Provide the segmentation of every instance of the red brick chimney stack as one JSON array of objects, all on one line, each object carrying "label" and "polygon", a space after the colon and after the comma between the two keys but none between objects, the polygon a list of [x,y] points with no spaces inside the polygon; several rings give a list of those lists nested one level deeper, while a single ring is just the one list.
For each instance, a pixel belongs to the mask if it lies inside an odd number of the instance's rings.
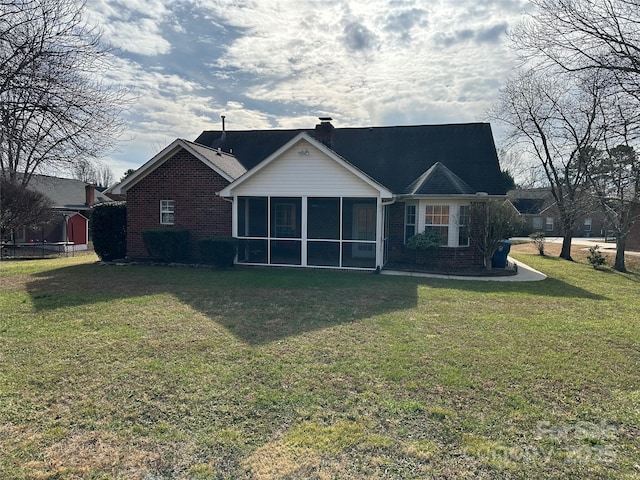
[{"label": "red brick chimney stack", "polygon": [[320,141],[324,144],[330,148],[332,148],[333,144],[333,133],[334,127],[331,123],[332,119],[331,117],[318,117],[321,123],[315,126],[315,135],[316,139]]},{"label": "red brick chimney stack", "polygon": [[94,205],[95,201],[95,189],[94,185],[89,184],[85,186],[85,204],[90,207]]}]

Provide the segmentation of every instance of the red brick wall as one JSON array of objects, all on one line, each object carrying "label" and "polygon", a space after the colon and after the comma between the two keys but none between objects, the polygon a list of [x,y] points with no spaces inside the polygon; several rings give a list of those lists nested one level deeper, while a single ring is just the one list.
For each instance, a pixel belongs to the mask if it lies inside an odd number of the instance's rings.
[{"label": "red brick wall", "polygon": [[[640,219],[637,219],[633,225],[626,239],[625,249],[636,251],[640,251]],[[640,205],[637,205],[633,215],[640,215]]]},{"label": "red brick wall", "polygon": [[[197,243],[199,239],[216,236],[230,236],[232,232],[232,205],[214,194],[230,183],[185,150],[181,150],[172,157],[130,189],[127,193],[127,258],[144,258],[148,256],[142,240],[141,232],[148,229],[167,228],[189,229],[191,237],[191,256],[196,259],[199,257]],[[173,200],[175,204],[174,226],[160,224],[160,200]]]},{"label": "red brick wall", "polygon": [[474,238],[478,238],[479,232],[472,218],[470,247],[439,247],[435,251],[419,252],[416,256],[416,251],[407,249],[404,244],[404,216],[405,202],[396,202],[389,207],[389,226],[388,237],[389,247],[388,261],[400,263],[426,265],[445,270],[451,270],[480,267],[484,266],[484,260],[478,248],[476,248]]}]

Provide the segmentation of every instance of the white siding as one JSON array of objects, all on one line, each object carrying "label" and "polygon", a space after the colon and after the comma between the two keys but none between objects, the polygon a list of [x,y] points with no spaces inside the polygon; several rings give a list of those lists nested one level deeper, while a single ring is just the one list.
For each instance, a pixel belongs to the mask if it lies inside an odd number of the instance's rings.
[{"label": "white siding", "polygon": [[233,190],[233,195],[242,196],[265,196],[269,195],[286,196],[379,196],[378,191],[335,161],[307,142],[303,140],[284,153],[258,172],[252,177]]}]

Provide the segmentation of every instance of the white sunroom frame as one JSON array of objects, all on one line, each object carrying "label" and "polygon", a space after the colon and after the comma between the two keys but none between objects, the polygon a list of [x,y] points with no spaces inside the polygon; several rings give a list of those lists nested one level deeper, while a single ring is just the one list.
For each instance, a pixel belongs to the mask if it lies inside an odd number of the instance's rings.
[{"label": "white sunroom frame", "polygon": [[[301,133],[295,137],[255,167],[219,192],[219,195],[232,200],[232,235],[238,239],[238,201],[240,197],[267,197],[268,201],[267,216],[268,235],[264,237],[240,237],[245,239],[267,240],[267,261],[270,262],[271,241],[275,239],[270,233],[271,217],[270,199],[288,197],[301,199],[301,237],[293,240],[301,241],[301,263],[293,265],[283,264],[287,266],[322,268],[364,269],[360,267],[344,267],[342,249],[344,243],[370,243],[375,245],[375,267],[365,269],[372,270],[382,267],[384,262],[385,228],[385,202],[393,198],[393,194],[387,189],[356,168],[323,144],[305,133]],[[332,160],[344,169],[344,174],[354,176],[365,184],[371,194],[358,194],[350,195],[346,192],[330,191],[330,186],[321,190],[305,191],[304,182],[301,178],[299,190],[278,191],[277,187],[268,193],[262,192],[251,195],[237,193],[241,186],[257,175],[270,164],[292,149],[303,147],[299,154],[303,157],[309,154],[309,150],[316,149],[319,153]],[[307,217],[307,207],[309,198],[338,198],[340,202],[340,238],[336,240],[327,239],[326,242],[340,242],[340,252],[339,267],[329,266],[308,265],[307,250],[308,243],[321,240],[308,238]],[[350,199],[365,198],[376,198],[376,240],[343,240],[343,202],[346,198]],[[275,265],[270,263],[266,265]]]}]

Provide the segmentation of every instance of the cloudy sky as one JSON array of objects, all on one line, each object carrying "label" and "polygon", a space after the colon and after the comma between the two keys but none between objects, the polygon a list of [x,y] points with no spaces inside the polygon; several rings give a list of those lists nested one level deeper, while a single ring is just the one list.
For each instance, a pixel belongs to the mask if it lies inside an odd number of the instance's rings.
[{"label": "cloudy sky", "polygon": [[226,129],[312,128],[320,116],[332,116],[335,127],[403,125],[483,121],[504,79],[516,64],[507,46],[506,30],[518,22],[528,5],[527,0],[95,0],[87,0],[88,20],[101,26],[104,40],[115,47],[113,79],[134,90],[136,98],[127,117],[129,125],[116,150],[105,160],[118,180],[127,168],[137,168],[177,137],[194,140],[202,130],[221,128],[220,115],[226,115]]}]

